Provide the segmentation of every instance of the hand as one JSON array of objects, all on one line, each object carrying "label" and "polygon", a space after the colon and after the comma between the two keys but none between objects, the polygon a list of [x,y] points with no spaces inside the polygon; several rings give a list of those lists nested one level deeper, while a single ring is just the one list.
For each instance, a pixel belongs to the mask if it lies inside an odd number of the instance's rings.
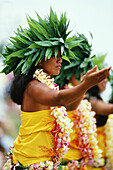
[{"label": "hand", "polygon": [[81,82],[83,82],[87,84],[88,88],[90,88],[95,85],[102,81],[103,80],[108,77],[110,69],[111,69],[111,67],[107,68],[105,68],[96,72],[97,68],[97,66],[95,66],[95,67],[87,72],[86,75],[82,76],[81,78]]}]

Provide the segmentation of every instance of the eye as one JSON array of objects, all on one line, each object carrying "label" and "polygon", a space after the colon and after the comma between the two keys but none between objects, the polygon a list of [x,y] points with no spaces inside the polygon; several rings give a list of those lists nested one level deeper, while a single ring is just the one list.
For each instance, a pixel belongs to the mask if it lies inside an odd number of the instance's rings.
[{"label": "eye", "polygon": [[51,57],[55,57],[55,56],[54,52]]},{"label": "eye", "polygon": [[61,58],[61,56],[59,52],[58,51],[57,58]]}]

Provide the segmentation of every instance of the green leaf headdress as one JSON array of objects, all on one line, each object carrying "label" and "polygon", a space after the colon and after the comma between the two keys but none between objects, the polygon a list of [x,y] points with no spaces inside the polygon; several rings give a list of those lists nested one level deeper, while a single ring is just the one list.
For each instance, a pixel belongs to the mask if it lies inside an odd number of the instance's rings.
[{"label": "green leaf headdress", "polygon": [[97,65],[99,71],[100,70],[104,68],[107,67],[107,63],[105,63],[105,58],[107,54],[100,54],[96,56],[93,61],[94,65]]},{"label": "green leaf headdress", "polygon": [[70,61],[72,62],[69,63],[65,61],[62,62],[62,65],[60,73],[58,76],[54,76],[55,80],[56,83],[61,87],[62,87],[69,82],[70,79],[74,72],[76,74],[76,78],[79,80],[80,80],[80,76],[82,72],[84,75],[87,71],[87,70],[91,69],[94,65],[92,61],[94,57],[95,56],[91,57],[90,57],[92,49],[92,44],[89,44],[88,39],[82,34],[77,33],[74,37],[73,41],[78,41],[82,40],[78,46],[72,48],[72,52],[76,55],[78,59],[76,60],[71,59]]},{"label": "green leaf headdress", "polygon": [[50,12],[50,14],[47,18],[43,19],[36,12],[38,20],[33,19],[29,16],[27,19],[29,27],[28,29],[22,29],[21,25],[17,30],[16,35],[15,37],[10,37],[10,42],[5,48],[5,52],[1,55],[5,58],[3,62],[5,67],[1,72],[7,74],[13,71],[15,77],[21,74],[27,74],[31,66],[35,66],[45,58],[45,60],[50,59],[53,52],[56,58],[59,51],[62,57],[62,58],[69,61],[69,58],[76,58],[75,54],[70,50],[74,47],[78,45],[80,41],[76,40],[72,42],[72,39],[67,39],[67,38],[70,33],[71,32],[67,32],[68,27],[69,25],[69,21],[67,21],[66,14],[61,14],[60,18],[59,20],[55,12],[54,13],[51,7]]},{"label": "green leaf headdress", "polygon": [[[109,66],[108,65],[105,61],[105,59],[107,55],[107,53],[105,54],[99,54],[95,57],[93,61],[94,65],[97,65],[97,70],[100,70],[105,68]],[[110,73],[107,78],[108,78],[108,81],[110,81]]]}]

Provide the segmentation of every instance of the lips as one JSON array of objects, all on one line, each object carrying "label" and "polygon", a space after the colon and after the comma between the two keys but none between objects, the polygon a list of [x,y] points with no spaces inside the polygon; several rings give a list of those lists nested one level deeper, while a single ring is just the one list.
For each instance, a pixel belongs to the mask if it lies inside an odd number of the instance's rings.
[{"label": "lips", "polygon": [[61,69],[61,65],[60,64],[56,67],[59,69]]}]

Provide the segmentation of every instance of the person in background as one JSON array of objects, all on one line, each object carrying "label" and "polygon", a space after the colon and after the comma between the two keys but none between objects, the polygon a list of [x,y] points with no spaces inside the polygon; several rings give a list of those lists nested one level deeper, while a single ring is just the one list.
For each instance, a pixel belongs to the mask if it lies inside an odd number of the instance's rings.
[{"label": "person in background", "polygon": [[[67,106],[68,113],[69,117],[74,124],[73,128],[73,132],[70,134],[71,140],[70,144],[70,148],[67,153],[63,156],[62,163],[64,165],[68,164],[66,165],[70,167],[71,168],[76,169],[76,165],[78,162],[78,166],[81,170],[82,168],[87,169],[85,165],[87,164],[88,160],[92,158],[94,156],[95,158],[100,157],[101,157],[101,150],[97,147],[96,142],[97,140],[95,136],[96,134],[96,128],[95,123],[96,121],[94,117],[95,113],[91,111],[91,104],[87,101],[89,100],[84,100],[84,98],[82,95],[81,101],[77,109],[76,108],[76,104],[73,102],[71,105]],[[78,40],[83,39],[83,41],[76,47],[72,49],[74,53],[78,58],[78,60],[77,61],[73,60],[72,59],[70,65],[67,61],[63,61],[62,64],[60,74],[56,76],[54,76],[55,81],[60,87],[60,89],[69,89],[79,85],[82,75],[86,74],[87,70],[88,72],[92,71],[90,70],[93,66],[93,61],[94,56],[91,57],[91,55],[92,45],[90,45],[86,37],[82,34],[77,33],[74,40]],[[95,145],[92,145],[92,139],[93,140],[93,144]],[[89,134],[89,130],[90,128],[90,132]],[[91,150],[92,148],[93,152]]]},{"label": "person in background", "polygon": [[[96,112],[96,114],[95,119],[96,117],[97,132],[98,144],[99,148],[103,151],[102,153],[103,159],[100,161],[99,159],[98,162],[94,161],[89,162],[89,165],[91,165],[89,168],[89,170],[92,169],[99,169],[96,167],[100,166],[102,167],[105,166],[105,168],[109,168],[112,170],[113,168],[113,157],[111,156],[113,153],[113,149],[112,151],[113,146],[109,144],[111,143],[112,145],[113,141],[113,136],[111,132],[112,128],[113,129],[112,125],[113,117],[113,104],[107,103],[104,102],[101,96],[101,94],[104,90],[105,91],[108,80],[106,77],[105,79],[100,82],[95,86],[88,90],[86,94],[87,98],[90,102],[92,106],[92,110]],[[106,55],[100,55],[100,56],[94,59],[94,65],[95,63],[98,67],[98,69],[101,69],[105,67],[106,65],[104,61]],[[99,165],[99,161],[102,162]],[[95,168],[92,167],[94,166]],[[101,169],[103,168],[99,168]]]},{"label": "person in background", "polygon": [[67,37],[70,32],[66,32],[69,24],[66,17],[66,13],[62,14],[61,15],[59,20],[56,14],[51,7],[49,16],[43,19],[37,14],[38,22],[30,17],[27,17],[29,28],[27,29],[17,29],[16,37],[11,37],[11,43],[7,46],[3,55],[5,68],[1,72],[7,74],[12,71],[15,77],[11,87],[11,92],[10,92],[12,100],[21,106],[21,125],[19,130],[19,134],[14,143],[14,148],[11,148],[9,155],[9,158],[5,164],[4,169],[8,167],[12,169],[58,169],[60,165],[60,157],[63,157],[69,149],[70,140],[70,136],[69,136],[72,131],[73,122],[69,119],[66,110],[66,106],[74,102],[77,107],[81,99],[84,95],[87,90],[101,81],[107,77],[111,68],[106,68],[100,71],[96,72],[97,67],[96,66],[85,75],[83,81],[77,86],[70,89],[59,90],[57,86],[51,78],[50,75],[58,75],[60,71],[61,67],[62,60],[64,59],[69,61],[70,58],[77,58],[74,54],[71,49],[76,46],[81,42],[79,41],[72,41],[73,37]]}]

